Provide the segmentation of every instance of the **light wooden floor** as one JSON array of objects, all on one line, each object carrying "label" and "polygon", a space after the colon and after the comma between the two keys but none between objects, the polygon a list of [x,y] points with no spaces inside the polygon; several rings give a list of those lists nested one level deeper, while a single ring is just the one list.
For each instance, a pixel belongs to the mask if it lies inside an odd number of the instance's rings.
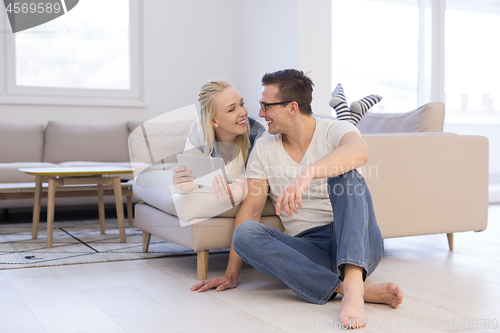
[{"label": "light wooden floor", "polygon": [[[249,266],[243,266],[237,289],[220,292],[212,291],[200,294],[190,291],[189,287],[196,282],[196,257],[178,257],[160,259],[0,271],[0,332],[231,332],[319,332],[336,330],[340,303],[338,298],[322,306],[306,303],[296,296],[280,281],[264,276]],[[370,321],[364,332],[447,332],[470,331],[499,332],[500,313],[500,205],[489,207],[489,226],[485,232],[455,234],[455,252],[448,252],[446,235],[424,236],[386,240],[386,255],[371,278],[374,282],[394,281],[400,284],[405,293],[404,303],[396,311],[387,306],[370,304],[365,307]],[[214,277],[224,272],[228,254],[211,255],[209,266],[209,277]]]}]

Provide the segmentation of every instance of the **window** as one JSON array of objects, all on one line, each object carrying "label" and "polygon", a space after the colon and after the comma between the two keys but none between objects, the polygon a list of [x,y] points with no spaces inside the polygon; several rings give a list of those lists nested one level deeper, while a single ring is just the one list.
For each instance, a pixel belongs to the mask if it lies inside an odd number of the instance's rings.
[{"label": "window", "polygon": [[445,53],[446,59],[445,84],[447,121],[451,123],[500,124],[500,62],[500,50],[495,39],[495,32],[500,31],[500,2],[448,0],[445,21]]},{"label": "window", "polygon": [[489,140],[489,172],[490,202],[500,202],[500,136],[500,66],[499,62],[500,52],[496,40],[496,32],[500,30],[500,2],[496,1],[476,0],[447,0],[447,8],[444,16],[445,22],[445,66],[444,84],[446,111],[445,130],[461,134],[486,136]]},{"label": "window", "polygon": [[445,102],[446,113],[444,131],[461,134],[486,136],[489,140],[490,154],[489,165],[490,197],[500,198],[500,100],[500,49],[497,45],[495,32],[500,31],[500,2],[487,0],[354,0],[348,1],[332,0],[332,90],[339,81],[343,84],[349,102],[371,93],[383,95],[384,100],[372,108],[369,112],[403,112],[432,101]]},{"label": "window", "polygon": [[395,1],[351,0],[332,0],[332,89],[340,82],[344,87],[348,103],[370,94],[378,94],[384,97],[384,103],[374,106],[373,111],[384,112],[401,112],[410,110],[417,107],[418,78],[418,71],[419,13],[418,0]]},{"label": "window", "polygon": [[[3,73],[7,78],[5,86],[0,87],[0,103],[57,104],[86,105],[102,105],[143,106],[143,101],[141,73],[140,40],[140,8],[138,0],[85,0],[78,3],[74,8],[58,18],[36,27],[16,33],[6,33],[2,42],[6,45],[6,56],[0,64],[4,68]],[[12,31],[8,22],[3,22],[7,31]],[[4,21],[7,15],[1,13]]]}]

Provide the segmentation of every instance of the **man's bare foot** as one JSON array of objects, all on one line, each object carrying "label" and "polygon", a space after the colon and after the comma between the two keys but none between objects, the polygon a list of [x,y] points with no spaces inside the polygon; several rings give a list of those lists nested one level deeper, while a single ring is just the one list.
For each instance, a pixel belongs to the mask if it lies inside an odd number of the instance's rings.
[{"label": "man's bare foot", "polygon": [[364,284],[362,278],[362,269],[357,266],[346,264],[345,267],[345,276],[341,286],[343,297],[341,303],[341,309],[339,314],[339,318],[342,328],[361,328],[366,326],[367,318],[364,308]]},{"label": "man's bare foot", "polygon": [[339,315],[339,320],[342,326],[342,328],[346,329],[350,328],[353,329],[365,327],[367,322],[367,317],[364,308],[364,303],[362,291],[351,291],[344,295],[341,301],[341,309]]},{"label": "man's bare foot", "polygon": [[366,280],[360,288],[359,283],[350,284],[348,289],[345,282],[336,290],[343,295],[339,317],[340,322],[343,328],[361,328],[366,326],[367,321],[367,317],[365,313],[364,306],[364,302],[387,304],[396,309],[402,302],[404,295],[402,290],[396,283],[392,282],[377,284],[370,280]]},{"label": "man's bare foot", "polygon": [[364,283],[364,301],[370,303],[380,303],[389,305],[394,308],[397,308],[402,302],[404,295],[402,289],[395,282],[391,282],[376,284],[372,281],[367,279]]}]

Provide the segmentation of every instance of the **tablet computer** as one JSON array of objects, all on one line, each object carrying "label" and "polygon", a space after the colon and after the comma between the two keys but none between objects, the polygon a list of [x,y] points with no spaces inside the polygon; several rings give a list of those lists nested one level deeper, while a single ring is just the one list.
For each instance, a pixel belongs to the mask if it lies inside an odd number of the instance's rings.
[{"label": "tablet computer", "polygon": [[225,165],[223,159],[219,157],[203,156],[188,155],[182,154],[177,154],[177,160],[180,166],[182,166],[191,171],[190,177],[191,176],[195,177],[194,184],[209,186],[211,186],[213,179],[216,175],[221,175],[227,182],[227,177],[225,171]]}]

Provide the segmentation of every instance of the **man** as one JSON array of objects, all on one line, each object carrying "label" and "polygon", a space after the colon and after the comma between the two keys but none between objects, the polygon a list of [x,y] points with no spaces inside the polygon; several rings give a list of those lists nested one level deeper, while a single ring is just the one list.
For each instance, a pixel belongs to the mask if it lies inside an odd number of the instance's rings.
[{"label": "man", "polygon": [[[214,287],[219,291],[236,287],[236,282],[243,260],[264,274],[281,279],[300,297],[315,304],[324,304],[338,293],[343,295],[339,317],[343,328],[360,328],[366,326],[365,302],[390,304],[394,309],[401,304],[403,296],[401,288],[395,283],[376,284],[365,278],[375,270],[383,254],[383,241],[375,217],[370,194],[363,178],[356,170],[367,162],[367,145],[354,125],[343,121],[313,118],[311,107],[313,83],[303,72],[291,69],[264,74],[262,79],[263,87],[259,116],[266,119],[270,132],[257,141],[247,164],[247,175],[248,193],[236,217],[233,239],[227,269],[223,276],[199,282],[190,289],[201,292]],[[285,227],[285,234],[259,223],[268,192]]]}]

